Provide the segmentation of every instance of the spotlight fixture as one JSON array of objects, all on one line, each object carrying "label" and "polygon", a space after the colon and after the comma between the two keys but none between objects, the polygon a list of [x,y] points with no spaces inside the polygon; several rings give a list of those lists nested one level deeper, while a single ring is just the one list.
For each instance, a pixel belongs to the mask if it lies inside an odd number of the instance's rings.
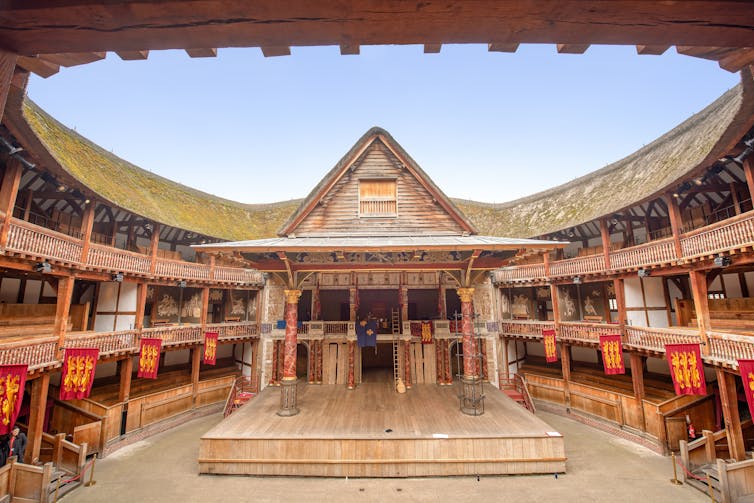
[{"label": "spotlight fixture", "polygon": [[714,265],[717,267],[724,268],[730,266],[732,263],[731,258],[728,256],[718,255],[720,256],[715,257],[713,261]]},{"label": "spotlight fixture", "polygon": [[740,154],[734,157],[729,156],[721,159],[717,162],[715,168],[718,168],[721,172],[724,167],[737,168],[743,167],[743,161],[754,152],[754,137],[744,141],[745,148]]},{"label": "spotlight fixture", "polygon": [[37,272],[45,273],[49,273],[52,271],[52,267],[50,263],[46,261],[38,263],[37,263],[33,269]]},{"label": "spotlight fixture", "polygon": [[122,282],[124,277],[124,276],[122,272],[120,272],[112,274],[112,281],[117,282]]},{"label": "spotlight fixture", "polygon": [[581,284],[582,282],[582,278],[578,276],[577,276],[573,278],[573,283],[577,285]]},{"label": "spotlight fixture", "polygon": [[642,268],[638,270],[638,277],[643,278],[648,277],[651,275],[651,271],[650,269]]},{"label": "spotlight fixture", "polygon": [[179,281],[178,282],[178,287],[181,288],[186,288],[187,284],[186,280],[181,280]]},{"label": "spotlight fixture", "polygon": [[59,184],[56,190],[59,192],[64,192],[67,190],[67,186],[64,184]]}]

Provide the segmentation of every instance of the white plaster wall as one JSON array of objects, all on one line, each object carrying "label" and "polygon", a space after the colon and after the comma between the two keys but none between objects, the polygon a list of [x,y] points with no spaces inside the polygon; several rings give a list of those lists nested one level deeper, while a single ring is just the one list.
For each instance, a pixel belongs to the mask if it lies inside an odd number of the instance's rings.
[{"label": "white plaster wall", "polygon": [[95,320],[94,327],[94,331],[101,332],[111,331],[114,330],[116,316],[108,314],[107,315],[97,314]]},{"label": "white plaster wall", "polygon": [[722,286],[721,277],[719,274],[708,286],[708,291],[720,291],[722,290]]},{"label": "white plaster wall", "polygon": [[649,327],[662,328],[669,326],[667,317],[667,313],[665,310],[659,311],[652,311],[648,311],[649,323]]},{"label": "white plaster wall", "polygon": [[647,322],[646,317],[644,311],[627,311],[627,321],[629,325],[636,326],[647,326]]},{"label": "white plaster wall", "polygon": [[105,312],[113,312],[117,311],[117,300],[119,283],[115,282],[102,282],[100,285],[96,308],[96,313]]},{"label": "white plaster wall", "polygon": [[673,309],[672,316],[673,324],[677,326],[678,320],[677,315],[674,310],[676,305],[676,301],[674,300],[684,298],[681,292],[675,284],[676,283],[672,282],[668,282],[668,287],[671,304],[671,308]]},{"label": "white plaster wall", "polygon": [[118,311],[135,311],[137,300],[137,284],[132,282],[122,282],[120,288],[120,295],[118,301]]},{"label": "white plaster wall", "polygon": [[43,282],[44,287],[43,292],[43,297],[57,297],[57,293],[48,282]]},{"label": "white plaster wall", "polygon": [[15,304],[17,300],[20,287],[21,280],[17,278],[3,278],[0,287],[0,302],[11,304]]},{"label": "white plaster wall", "polygon": [[228,358],[232,356],[233,352],[233,344],[218,344],[216,351],[216,358]]},{"label": "white plaster wall", "polygon": [[[248,343],[244,343],[243,346],[242,357],[242,361],[246,362],[251,365],[253,357],[252,348],[252,344]],[[245,365],[241,365],[242,376],[251,376],[252,367]]]},{"label": "white plaster wall", "polygon": [[[543,343],[538,342],[536,343],[526,343],[526,350],[528,355],[543,357],[545,356]],[[559,351],[559,346],[558,349]]]},{"label": "white plaster wall", "polygon": [[725,274],[722,275],[725,286],[726,294],[727,298],[738,298],[742,297],[742,294],[739,279],[737,274]]},{"label": "white plaster wall", "polygon": [[135,322],[135,315],[116,315],[115,329],[116,331],[133,329]]},{"label": "white plaster wall", "polygon": [[643,279],[646,302],[646,307],[666,307],[662,283],[663,279],[658,277],[648,277]]},{"label": "white plaster wall", "polygon": [[41,288],[41,282],[38,280],[27,280],[24,295],[23,304],[37,304],[39,300]]},{"label": "white plaster wall", "polygon": [[625,278],[624,285],[626,308],[640,307],[644,307],[640,283],[638,277]]}]

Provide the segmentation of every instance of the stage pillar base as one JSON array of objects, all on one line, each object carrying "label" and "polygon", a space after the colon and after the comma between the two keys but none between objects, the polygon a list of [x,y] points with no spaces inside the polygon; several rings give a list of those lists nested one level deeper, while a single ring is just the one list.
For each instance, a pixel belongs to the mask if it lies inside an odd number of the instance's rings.
[{"label": "stage pillar base", "polygon": [[281,382],[280,408],[277,412],[277,416],[286,417],[293,416],[298,414],[299,410],[297,407],[297,378],[284,378]]},{"label": "stage pillar base", "polygon": [[484,398],[481,378],[477,376],[463,376],[461,380],[462,382],[462,392],[460,398],[460,408],[463,413],[468,415],[477,416],[484,414]]}]

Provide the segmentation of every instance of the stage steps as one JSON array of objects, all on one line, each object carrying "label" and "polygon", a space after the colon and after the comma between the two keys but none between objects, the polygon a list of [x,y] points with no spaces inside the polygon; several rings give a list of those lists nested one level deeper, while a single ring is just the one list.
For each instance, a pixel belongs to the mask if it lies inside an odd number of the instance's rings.
[{"label": "stage steps", "polygon": [[714,495],[715,501],[723,501],[720,489],[719,472],[716,464],[706,464],[700,466],[692,471],[692,474],[704,480],[698,480],[692,477],[687,477],[686,482],[691,486],[709,496],[709,487],[707,483],[707,475],[709,475],[709,480],[712,487],[712,491]]},{"label": "stage steps", "polygon": [[229,392],[224,409],[224,417],[229,416],[232,412],[245,404],[254,397],[257,393],[256,385],[255,384],[250,376],[240,376],[235,381]]},{"label": "stage steps", "polygon": [[397,309],[392,309],[391,314],[392,349],[393,355],[393,376],[394,380],[393,385],[396,389],[401,381],[401,373],[399,353],[400,348],[399,345],[398,337],[401,331],[399,312]]},{"label": "stage steps", "polygon": [[500,390],[523,407],[534,413],[536,410],[527,388],[526,383],[522,377],[518,374],[500,374]]}]

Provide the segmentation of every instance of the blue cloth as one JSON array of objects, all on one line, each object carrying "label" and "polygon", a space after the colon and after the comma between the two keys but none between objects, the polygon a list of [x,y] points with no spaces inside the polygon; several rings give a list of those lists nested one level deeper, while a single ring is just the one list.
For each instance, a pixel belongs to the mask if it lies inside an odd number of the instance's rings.
[{"label": "blue cloth", "polygon": [[377,321],[370,321],[365,324],[362,322],[357,323],[356,327],[357,341],[359,347],[376,347],[377,337]]},{"label": "blue cloth", "polygon": [[277,320],[277,323],[276,328],[279,329],[284,329],[286,328],[286,324],[285,320]]}]

